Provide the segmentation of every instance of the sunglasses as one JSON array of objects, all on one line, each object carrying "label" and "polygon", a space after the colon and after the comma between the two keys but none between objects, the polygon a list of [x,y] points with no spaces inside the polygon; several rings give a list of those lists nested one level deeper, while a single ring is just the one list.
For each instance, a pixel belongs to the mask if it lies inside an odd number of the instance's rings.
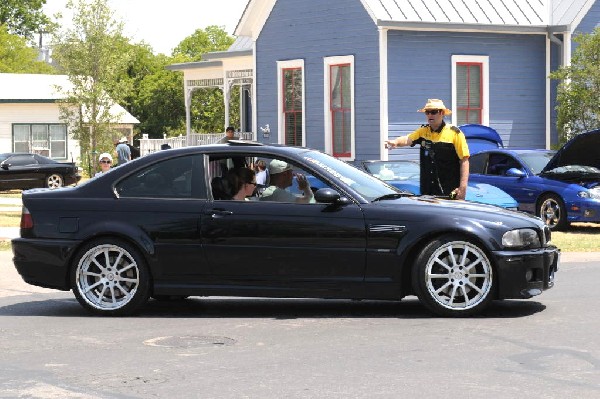
[{"label": "sunglasses", "polygon": [[101,160],[98,162],[105,164],[110,164],[113,163],[109,160]]},{"label": "sunglasses", "polygon": [[439,109],[435,109],[433,110],[426,110],[423,112],[427,115],[437,115],[440,111]]}]

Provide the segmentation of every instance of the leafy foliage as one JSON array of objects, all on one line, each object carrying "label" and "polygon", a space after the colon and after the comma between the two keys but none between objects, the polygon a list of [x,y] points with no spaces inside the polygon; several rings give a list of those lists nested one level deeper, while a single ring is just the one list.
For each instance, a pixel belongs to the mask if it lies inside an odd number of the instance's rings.
[{"label": "leafy foliage", "polygon": [[559,144],[563,144],[577,134],[600,127],[600,109],[597,104],[600,93],[600,28],[596,28],[593,33],[576,35],[573,40],[576,44],[571,61],[571,65],[562,67],[552,73],[550,78],[560,80],[557,95],[557,126],[559,137]]},{"label": "leafy foliage", "polygon": [[73,88],[61,88],[65,97],[61,107],[61,118],[69,124],[75,138],[79,140],[83,157],[82,164],[91,174],[96,170],[95,154],[106,151],[111,152],[114,148],[113,141],[119,134],[113,127],[120,116],[110,110],[115,103],[120,103],[124,95],[131,91],[130,81],[119,79],[128,67],[131,54],[127,39],[122,36],[123,24],[115,20],[106,0],[94,0],[89,3],[83,0],[78,0],[76,4],[72,1],[67,2],[67,8],[73,9],[73,27],[63,32],[57,31],[53,56],[69,78]]},{"label": "leafy foliage", "polygon": [[5,25],[8,32],[15,34],[30,40],[33,38],[34,34],[50,30],[52,25],[48,17],[43,13],[42,9],[47,0],[3,0],[0,3],[0,25]]},{"label": "leafy foliage", "polygon": [[50,74],[55,73],[55,69],[47,63],[37,60],[38,54],[37,50],[28,46],[25,39],[22,37],[8,33],[6,26],[0,24],[0,73],[46,73]]}]

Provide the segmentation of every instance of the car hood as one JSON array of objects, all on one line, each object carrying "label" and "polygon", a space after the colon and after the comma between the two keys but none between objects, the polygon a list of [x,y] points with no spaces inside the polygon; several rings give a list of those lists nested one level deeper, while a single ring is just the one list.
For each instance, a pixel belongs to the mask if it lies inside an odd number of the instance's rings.
[{"label": "car hood", "polygon": [[500,148],[504,147],[502,139],[495,129],[487,126],[476,124],[467,124],[459,126],[459,128],[464,134],[466,139],[470,154],[473,155],[481,151]]},{"label": "car hood", "polygon": [[[412,196],[375,202],[372,204],[386,208],[392,208],[400,206],[410,214],[412,209],[415,210],[424,207],[429,215],[444,215],[447,217],[454,217],[459,214],[473,218],[487,221],[516,220],[528,220],[535,224],[541,223],[540,219],[530,214],[514,210],[505,209],[498,206],[468,201],[442,199],[431,196]],[[416,213],[421,214],[421,212]]]},{"label": "car hood", "polygon": [[600,129],[580,134],[574,137],[562,146],[541,172],[541,174],[557,168],[575,165],[591,167],[600,169]]}]

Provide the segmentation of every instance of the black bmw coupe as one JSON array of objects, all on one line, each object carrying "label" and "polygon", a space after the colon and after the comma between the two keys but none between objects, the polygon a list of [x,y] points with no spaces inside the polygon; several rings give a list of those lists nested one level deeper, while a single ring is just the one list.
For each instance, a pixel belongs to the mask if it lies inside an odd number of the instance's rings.
[{"label": "black bmw coupe", "polygon": [[0,190],[21,189],[26,189],[42,187],[51,188],[56,188],[77,183],[81,178],[78,167],[74,163],[68,162],[60,162],[37,154],[29,153],[4,153],[0,155]]},{"label": "black bmw coupe", "polygon": [[[15,265],[24,280],[32,285],[72,291],[81,305],[97,315],[127,315],[139,310],[149,298],[168,299],[196,296],[224,296],[398,300],[415,294],[430,311],[443,316],[465,316],[480,313],[493,299],[530,298],[553,286],[559,262],[559,250],[550,243],[550,231],[538,217],[487,205],[411,195],[318,150],[244,142],[166,150],[142,157],[77,186],[54,190],[37,189],[24,192],[21,237],[12,241]],[[234,200],[222,195],[223,180],[230,169],[248,167],[259,159],[282,170],[280,160],[293,167],[292,175],[305,175],[311,183],[314,199],[308,203],[264,201],[269,188],[259,188],[245,200]]]}]

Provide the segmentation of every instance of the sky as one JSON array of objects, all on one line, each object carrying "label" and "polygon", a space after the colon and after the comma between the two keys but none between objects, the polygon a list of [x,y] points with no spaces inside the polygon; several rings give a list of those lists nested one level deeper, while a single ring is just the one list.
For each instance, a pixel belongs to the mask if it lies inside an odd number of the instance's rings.
[{"label": "sky", "polygon": [[[179,44],[184,38],[190,35],[197,29],[203,29],[210,25],[222,26],[228,34],[232,35],[244,10],[248,0],[171,0],[167,1],[147,0],[108,0],[108,4],[114,12],[115,18],[124,22],[124,34],[137,42],[144,41],[152,47],[155,53],[162,53],[170,55],[173,48]],[[67,15],[65,6],[68,0],[47,0],[43,10],[47,15],[52,16],[58,12],[63,14],[63,24],[69,24],[71,17]]]}]

